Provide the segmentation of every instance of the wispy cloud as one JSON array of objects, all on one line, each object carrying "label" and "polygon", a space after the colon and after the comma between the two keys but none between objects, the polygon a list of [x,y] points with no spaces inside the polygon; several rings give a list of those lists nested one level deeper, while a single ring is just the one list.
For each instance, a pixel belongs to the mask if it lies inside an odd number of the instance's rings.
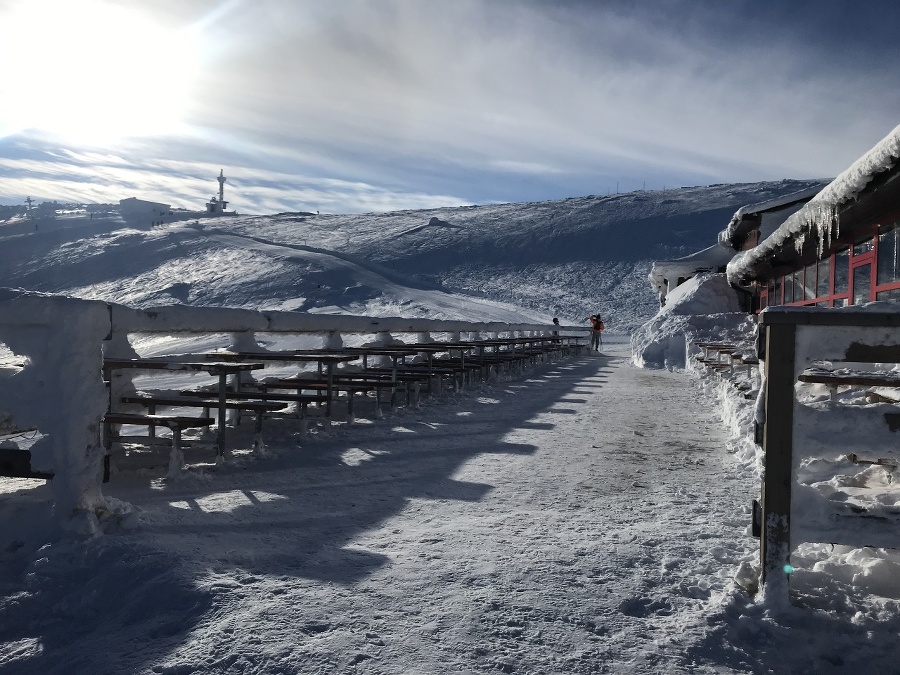
[{"label": "wispy cloud", "polygon": [[[226,168],[234,207],[250,211],[289,210],[363,211],[493,201],[520,201],[595,193],[620,181],[623,188],[835,175],[897,124],[900,87],[895,69],[872,67],[885,60],[886,22],[900,18],[900,6],[878,3],[881,13],[861,8],[847,14],[860,24],[841,23],[840,3],[808,6],[806,12],[766,2],[700,3],[676,0],[649,3],[456,0],[452,3],[347,0],[191,2],[133,0],[163,24],[195,35],[200,60],[189,100],[181,101],[183,129],[179,135],[143,137],[102,148],[52,141],[71,151],[46,154],[51,144],[38,129],[26,137],[34,154],[0,163],[0,199],[15,197],[23,187],[42,187],[50,195],[84,181],[82,192],[139,193],[178,205],[203,203],[210,195],[219,168]],[[843,47],[833,50],[828,31]],[[870,36],[885,38],[878,47]]]}]

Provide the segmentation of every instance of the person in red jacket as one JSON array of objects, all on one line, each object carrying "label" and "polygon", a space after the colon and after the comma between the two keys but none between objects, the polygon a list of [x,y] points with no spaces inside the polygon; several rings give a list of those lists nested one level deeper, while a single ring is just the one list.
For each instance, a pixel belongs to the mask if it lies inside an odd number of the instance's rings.
[{"label": "person in red jacket", "polygon": [[602,346],[602,340],[601,333],[606,328],[599,313],[590,316],[589,320],[591,323],[591,350],[599,351],[600,346]]}]

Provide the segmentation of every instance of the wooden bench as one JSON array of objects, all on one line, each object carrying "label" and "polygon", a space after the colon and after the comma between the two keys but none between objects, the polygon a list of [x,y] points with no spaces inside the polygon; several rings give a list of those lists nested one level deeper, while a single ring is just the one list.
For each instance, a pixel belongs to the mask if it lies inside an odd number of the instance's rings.
[{"label": "wooden bench", "polygon": [[[724,342],[697,342],[693,345],[703,349],[703,357],[694,357],[697,362],[718,373],[734,373],[736,364],[745,365],[747,378],[753,381],[752,385],[738,381],[733,378],[728,378],[738,391],[742,392],[745,398],[752,398],[752,391],[758,380],[754,377],[753,370],[760,362],[756,355],[732,343]],[[727,356],[727,360],[722,358]]]},{"label": "wooden bench", "polygon": [[[797,376],[797,381],[809,384],[823,384],[827,386],[832,400],[837,396],[838,387],[877,387],[887,389],[900,389],[900,374],[884,371],[878,372],[850,371],[834,371],[817,368],[808,368]],[[871,392],[868,397],[877,402],[899,404],[900,396],[888,396],[883,393]],[[900,424],[900,413],[884,413],[885,420],[892,431],[896,430]]]},{"label": "wooden bench", "polygon": [[825,384],[834,387],[841,385],[860,387],[900,387],[900,374],[884,372],[868,372],[854,371],[838,372],[819,369],[806,369],[797,378],[800,382]]},{"label": "wooden bench", "polygon": [[[110,458],[112,443],[117,440],[121,442],[126,439],[113,432],[112,426],[127,425],[148,426],[148,439],[155,439],[155,427],[162,426],[169,428],[172,434],[169,468],[170,474],[182,468],[184,462],[182,444],[182,430],[189,428],[209,427],[214,423],[214,419],[208,416],[198,417],[149,414],[121,413],[108,412],[102,419],[104,434],[104,444],[105,448],[103,482],[108,482],[110,478]],[[130,440],[139,440],[129,436]]]},{"label": "wooden bench", "polygon": [[[326,378],[310,378],[302,377],[281,378],[263,381],[256,386],[266,392],[272,389],[288,389],[296,391],[299,396],[304,391],[313,391],[326,392],[323,396],[328,407],[325,415],[330,418],[330,407],[334,396],[339,392],[343,391],[347,393],[348,416],[351,420],[354,415],[354,394],[374,392],[376,396],[376,414],[381,415],[381,391],[385,389],[395,389],[397,385],[389,380],[370,378],[369,379],[334,376],[330,384]],[[331,390],[331,397],[326,393]],[[392,397],[391,403],[393,407],[394,402]]]},{"label": "wooden bench", "polygon": [[[453,377],[455,383],[455,376],[461,372],[462,368],[445,365],[440,365],[443,360],[433,359],[428,361],[398,364],[396,372],[398,376],[410,379],[415,378],[425,383],[429,394],[431,393],[431,381],[436,380],[439,384],[443,377],[448,376]],[[389,374],[395,371],[389,367],[370,367],[365,370],[356,372],[366,373]]]},{"label": "wooden bench", "polygon": [[[155,414],[157,407],[191,407],[204,409],[204,416],[209,416],[210,411],[214,409],[218,410],[228,409],[252,412],[256,415],[255,430],[257,434],[261,433],[264,414],[282,410],[288,405],[284,402],[255,400],[221,399],[206,398],[200,399],[188,396],[167,396],[138,395],[134,396],[122,396],[121,401],[128,404],[137,404],[146,406],[150,415]],[[218,436],[217,443],[218,447],[217,454],[224,454],[223,434],[225,422],[220,412],[217,416]]]},{"label": "wooden bench", "polygon": [[[370,368],[359,371],[340,371],[334,375],[334,382],[339,384],[352,383],[372,384],[381,387],[386,383],[392,385],[392,389],[402,389],[406,391],[407,405],[418,405],[419,384],[429,382],[432,376],[425,372],[398,366],[398,369],[386,368]],[[395,405],[393,390],[391,405]]]},{"label": "wooden bench", "polygon": [[[329,398],[324,394],[309,394],[257,391],[258,385],[250,385],[249,389],[239,392],[227,392],[228,399],[237,400],[272,402],[293,403],[297,405],[297,411],[296,416],[301,420],[304,434],[306,430],[307,406],[312,403],[325,403]],[[210,392],[199,390],[184,390],[178,393],[183,396],[205,398],[209,398]]]}]

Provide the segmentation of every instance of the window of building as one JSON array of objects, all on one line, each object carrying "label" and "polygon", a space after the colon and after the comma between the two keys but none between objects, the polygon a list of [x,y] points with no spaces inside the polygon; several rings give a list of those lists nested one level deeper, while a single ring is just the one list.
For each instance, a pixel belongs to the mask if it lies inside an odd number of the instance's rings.
[{"label": "window of building", "polygon": [[817,296],[822,297],[831,295],[831,290],[830,285],[831,281],[830,276],[830,267],[831,257],[826,255],[823,259],[818,262],[818,266],[817,275],[818,279],[817,286]]},{"label": "window of building", "polygon": [[793,274],[788,274],[783,277],[783,304],[789,304],[793,302],[793,286],[794,278]]},{"label": "window of building", "polygon": [[888,300],[895,301],[900,301],[900,288],[896,288],[898,289],[893,289],[884,291],[880,291],[876,293],[876,299],[880,301],[884,301]]},{"label": "window of building", "polygon": [[860,256],[870,252],[874,249],[874,238],[870,235],[869,235],[856,241],[853,246],[853,256]]},{"label": "window of building", "polygon": [[840,250],[836,251],[834,258],[834,295],[845,295],[849,293],[849,249],[845,248]]},{"label": "window of building", "polygon": [[863,264],[855,267],[853,271],[853,304],[858,305],[866,303],[870,301],[871,285],[871,264]]},{"label": "window of building", "polygon": [[769,305],[778,305],[782,304],[782,277],[778,277],[771,281],[772,287],[769,296]]},{"label": "window of building", "polygon": [[803,290],[803,300],[813,300],[816,296],[816,283],[817,265],[813,263],[805,267]]},{"label": "window of building", "polygon": [[876,285],[884,285],[900,281],[900,228],[897,221],[879,229],[878,237]]}]

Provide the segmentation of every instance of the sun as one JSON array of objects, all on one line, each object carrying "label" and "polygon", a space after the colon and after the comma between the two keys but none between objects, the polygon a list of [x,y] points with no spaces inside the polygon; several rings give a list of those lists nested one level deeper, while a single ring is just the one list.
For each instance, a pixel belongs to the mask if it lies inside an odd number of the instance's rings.
[{"label": "sun", "polygon": [[179,27],[162,25],[152,15],[138,9],[99,0],[21,0],[10,8],[0,10],[0,91],[6,90],[0,108],[0,136],[30,130],[45,131],[72,142],[108,143],[127,137],[176,133],[184,124],[200,62],[200,37]]}]

